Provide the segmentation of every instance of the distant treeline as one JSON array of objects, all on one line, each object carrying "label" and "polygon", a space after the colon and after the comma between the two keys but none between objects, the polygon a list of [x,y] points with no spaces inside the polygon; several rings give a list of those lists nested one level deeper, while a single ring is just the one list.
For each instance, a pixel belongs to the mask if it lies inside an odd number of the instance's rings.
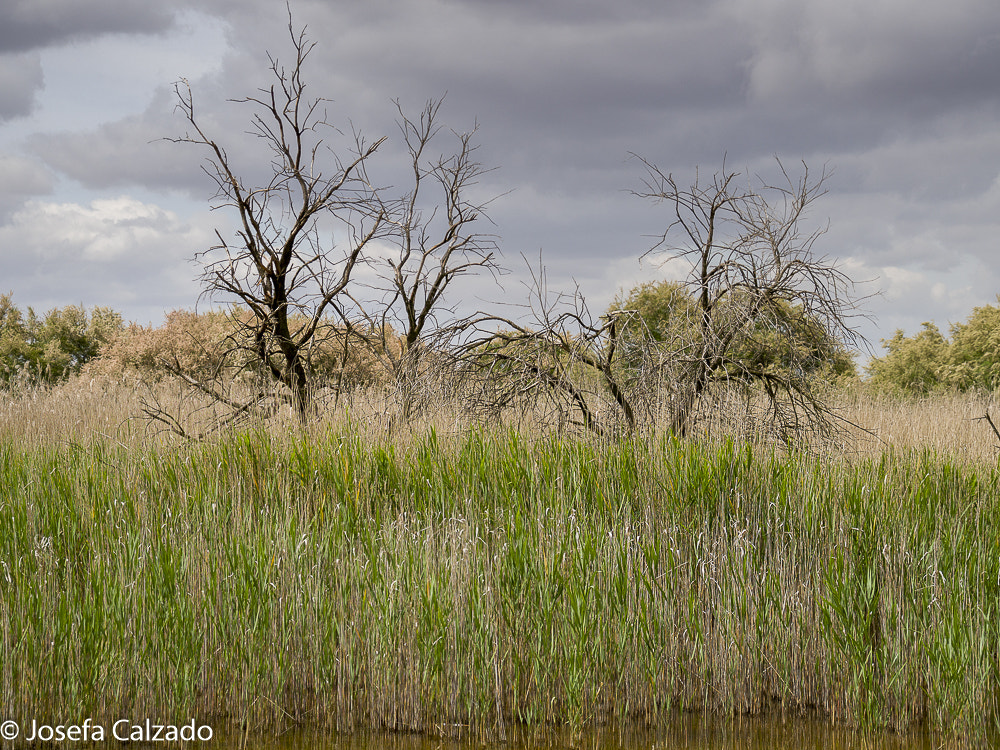
[{"label": "distant treeline", "polygon": [[[95,374],[130,374],[143,379],[158,379],[164,373],[163,362],[177,360],[185,371],[206,375],[235,360],[228,356],[234,348],[246,348],[247,342],[238,340],[240,311],[234,308],[204,311],[176,310],[167,314],[165,322],[159,328],[124,322],[121,314],[107,307],[65,306],[40,315],[29,306],[24,312],[14,304],[12,294],[0,295],[0,383],[56,383],[86,368]],[[876,390],[912,394],[946,391],[993,390],[1000,388],[1000,306],[988,305],[975,308],[967,321],[951,325],[948,339],[933,322],[924,322],[921,330],[908,338],[901,329],[881,343],[887,353],[870,361],[865,382]],[[614,301],[610,311],[632,308],[641,322],[639,330],[656,340],[680,337],[692,324],[691,302],[681,285],[663,282],[642,284]],[[786,359],[788,346],[807,346],[816,352],[815,359],[834,376],[848,379],[856,375],[848,352],[835,342],[825,340],[791,313],[788,333],[771,332],[769,340],[750,336],[744,357],[761,363]],[[345,339],[344,332],[331,325],[310,353],[309,364],[314,374],[340,377],[357,386],[378,380],[380,368],[373,354]]]},{"label": "distant treeline", "polygon": [[[14,304],[11,294],[0,296],[0,384],[15,386],[20,383],[53,384],[81,372],[117,378],[128,377],[155,382],[167,373],[166,364],[178,363],[184,371],[202,377],[210,376],[225,367],[231,376],[242,370],[252,369],[254,363],[245,358],[231,356],[234,350],[247,350],[249,344],[241,336],[241,318],[249,314],[233,309],[215,309],[206,311],[176,310],[167,313],[164,323],[156,327],[124,322],[120,314],[106,307],[86,308],[76,305],[53,309],[42,316],[29,307],[24,312]],[[332,325],[317,337],[317,344],[308,354],[309,367],[315,374],[346,377],[354,385],[369,383],[378,376],[379,367],[372,356],[349,340]]]},{"label": "distant treeline", "polygon": [[96,358],[103,348],[112,343],[123,329],[123,322],[120,314],[106,307],[94,307],[88,312],[83,306],[73,305],[52,310],[40,317],[30,306],[25,313],[13,304],[12,294],[0,295],[0,381],[7,382],[17,379],[50,382],[58,381],[80,370],[84,365]]},{"label": "distant treeline", "polygon": [[950,327],[951,338],[947,339],[933,322],[924,322],[921,331],[907,338],[901,330],[897,330],[892,338],[881,342],[888,351],[885,356],[873,359],[868,367],[869,381],[876,388],[920,394],[946,390],[966,391],[978,389],[993,391],[1000,387],[1000,307],[992,304],[975,308],[966,322],[954,324]]}]

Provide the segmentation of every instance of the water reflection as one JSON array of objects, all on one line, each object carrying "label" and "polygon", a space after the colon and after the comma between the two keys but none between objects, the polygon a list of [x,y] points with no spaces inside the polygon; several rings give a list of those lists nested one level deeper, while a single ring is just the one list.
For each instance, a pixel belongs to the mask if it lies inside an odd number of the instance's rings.
[{"label": "water reflection", "polygon": [[214,750],[343,750],[464,750],[502,748],[521,750],[926,750],[949,745],[923,732],[912,732],[902,736],[884,733],[862,733],[808,719],[703,718],[681,717],[672,727],[653,730],[591,729],[575,734],[563,729],[508,729],[503,737],[498,736],[488,739],[445,739],[423,735],[358,732],[345,735],[292,730],[277,736],[224,736],[219,732],[211,745]]}]

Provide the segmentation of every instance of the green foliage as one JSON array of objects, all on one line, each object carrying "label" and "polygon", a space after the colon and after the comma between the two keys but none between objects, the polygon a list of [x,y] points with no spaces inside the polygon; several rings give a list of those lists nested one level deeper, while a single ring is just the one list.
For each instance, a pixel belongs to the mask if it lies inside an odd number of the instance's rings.
[{"label": "green foliage", "polygon": [[28,359],[28,333],[22,313],[12,302],[12,294],[0,296],[0,375],[4,380],[8,380],[23,368]]},{"label": "green foliage", "polygon": [[679,340],[688,342],[697,328],[700,316],[695,301],[684,284],[672,281],[646,282],[630,290],[627,295],[617,295],[608,312],[633,311],[634,315],[627,318],[622,334],[623,340],[635,343],[646,337],[658,343],[666,343]]},{"label": "green foliage", "polygon": [[108,308],[96,307],[88,311],[81,306],[75,305],[50,310],[43,318],[29,307],[26,316],[13,303],[12,294],[0,295],[0,381],[9,382],[18,376],[41,382],[55,382],[63,379],[97,357],[100,351],[111,343],[122,329],[122,316]]},{"label": "green foliage", "polygon": [[[736,294],[723,298],[719,310],[713,312],[715,333],[731,325],[743,328],[730,346],[728,359],[739,363],[744,371],[762,374],[785,372],[792,366],[807,375],[827,375],[851,377],[856,374],[852,356],[842,344],[829,336],[828,332],[798,306],[779,300],[771,307],[754,315],[746,315],[747,298]],[[696,298],[685,284],[673,281],[645,282],[634,288],[626,295],[617,297],[608,312],[631,311],[621,332],[627,359],[636,357],[644,342],[667,347],[682,354],[688,350],[696,354],[702,344],[701,317]]]},{"label": "green foliage", "polygon": [[948,356],[949,344],[934,323],[924,321],[921,331],[912,337],[905,337],[902,330],[897,330],[892,339],[881,342],[888,352],[885,357],[873,359],[867,368],[871,385],[886,390],[899,390],[916,393],[927,393],[940,387],[942,383],[939,373]]},{"label": "green foliage", "polygon": [[826,330],[800,307],[780,300],[767,314],[758,316],[749,331],[735,342],[732,356],[735,360],[749,364],[749,369],[763,373],[777,373],[792,367],[800,368],[805,375],[853,377],[856,373],[853,357],[841,343],[830,336]]},{"label": "green foliage", "polygon": [[1000,308],[990,305],[974,308],[968,322],[952,325],[952,341],[948,349],[948,358],[941,370],[941,378],[951,386],[963,390],[978,388],[994,390],[1000,387]]},{"label": "green foliage", "polygon": [[892,339],[882,341],[888,352],[884,357],[873,359],[867,368],[871,384],[878,389],[911,393],[925,393],[949,388],[961,391],[976,389],[995,390],[1000,387],[1000,308],[992,304],[975,308],[967,322],[951,325],[951,341],[945,338],[934,323],[924,322],[921,331],[911,337],[905,337],[902,330],[897,330]]}]

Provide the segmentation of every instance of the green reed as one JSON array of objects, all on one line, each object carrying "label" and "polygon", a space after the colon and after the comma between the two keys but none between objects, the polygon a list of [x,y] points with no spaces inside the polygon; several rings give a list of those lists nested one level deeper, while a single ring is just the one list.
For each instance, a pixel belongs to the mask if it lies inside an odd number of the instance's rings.
[{"label": "green reed", "polygon": [[194,717],[251,728],[293,721],[347,731],[360,726],[451,733],[495,731],[516,723],[668,722],[681,710],[744,714],[812,712],[850,725],[903,730],[917,724],[976,740],[1000,729],[1000,484],[995,466],[963,464],[929,453],[885,453],[880,459],[856,462],[728,444],[709,446],[661,438],[610,443],[477,433],[446,441],[432,431],[408,445],[369,444],[356,433],[280,439],[252,431],[200,446],[126,450],[113,442],[28,448],[0,444],[0,615],[3,643],[0,713],[16,720],[97,721],[129,716],[179,722]]}]

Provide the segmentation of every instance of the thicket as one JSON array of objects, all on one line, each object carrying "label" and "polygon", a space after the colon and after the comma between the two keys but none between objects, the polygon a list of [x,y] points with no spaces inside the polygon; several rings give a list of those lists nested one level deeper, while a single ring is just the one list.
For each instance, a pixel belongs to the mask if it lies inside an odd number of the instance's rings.
[{"label": "thicket", "polygon": [[123,326],[121,315],[107,307],[94,307],[89,311],[78,304],[53,309],[40,316],[30,306],[25,313],[14,304],[12,293],[0,296],[0,383],[55,383],[79,371],[90,362],[117,337]]},{"label": "thicket", "polygon": [[[733,341],[731,358],[756,372],[786,372],[792,367],[800,369],[804,375],[832,379],[850,379],[857,375],[853,355],[844,344],[816,322],[799,304],[780,301],[774,306],[772,318],[757,317],[743,327]],[[640,367],[644,349],[651,344],[678,350],[694,346],[699,339],[700,312],[695,294],[688,285],[674,281],[644,282],[616,297],[608,311],[609,315],[622,315],[621,344],[623,348],[622,359],[629,366]],[[720,318],[735,317],[743,303],[738,294],[734,300],[726,299],[721,306]],[[736,308],[731,314],[726,307]]]},{"label": "thicket", "polygon": [[[199,381],[252,382],[259,379],[261,362],[248,351],[251,347],[244,320],[253,316],[247,311],[231,307],[226,309],[194,310],[175,310],[167,313],[163,325],[156,327],[131,324],[121,329],[101,350],[99,356],[89,363],[86,372],[115,379],[123,378],[151,384],[181,373]],[[325,385],[333,383],[346,390],[375,383],[385,377],[375,348],[329,321],[325,321],[302,354],[304,366],[316,382]],[[397,338],[390,330],[385,336],[387,346],[392,347]],[[304,322],[292,316],[292,324]]]},{"label": "thicket", "polygon": [[[495,333],[480,351],[425,348],[420,369],[410,387],[427,390],[416,409],[456,396],[480,423],[533,424],[544,429],[575,424],[570,414],[581,405],[593,431],[598,420],[612,423],[618,406],[607,393],[614,384],[619,404],[644,410],[631,418],[634,424],[655,425],[660,413],[669,413],[676,388],[685,384],[679,364],[704,345],[697,298],[689,286],[678,282],[648,282],[620,294],[602,316],[594,338],[561,333],[556,340],[544,341],[535,330],[512,346]],[[118,314],[104,307],[88,313],[78,306],[52,311],[42,320],[30,310],[26,316],[10,304],[8,295],[4,332],[8,387],[17,388],[32,374],[32,382],[53,383],[76,371],[104,383],[125,383],[138,388],[146,416],[163,424],[162,384],[172,381],[213,390],[184,409],[189,423],[171,422],[169,428],[190,438],[208,434],[190,428],[213,402],[232,392],[244,398],[269,380],[253,350],[252,313],[239,307],[170,311],[160,326],[123,325]],[[755,378],[796,378],[829,385],[848,382],[856,376],[851,352],[798,306],[781,302],[773,307],[777,315],[741,323],[729,344],[727,361],[741,367],[718,373],[718,398],[692,419],[742,418],[755,391]],[[360,333],[359,325],[344,326],[325,319],[299,356],[313,386],[317,406],[366,388],[391,393],[397,375],[395,367],[406,344],[390,326],[376,335]],[[608,323],[615,323],[614,352],[608,351]],[[208,432],[233,423],[219,417],[208,428]],[[291,325],[306,325],[306,318],[291,316]],[[728,297],[716,317],[726,320]],[[570,393],[574,397],[560,403],[558,396]]]},{"label": "thicket", "polygon": [[924,394],[942,390],[967,391],[977,389],[992,391],[1000,388],[1000,307],[991,304],[975,308],[967,321],[950,326],[950,339],[943,335],[937,325],[931,322],[924,322],[920,331],[907,338],[902,330],[897,330],[892,338],[882,342],[888,353],[882,357],[873,359],[867,368],[870,385],[880,389],[917,394]]}]

